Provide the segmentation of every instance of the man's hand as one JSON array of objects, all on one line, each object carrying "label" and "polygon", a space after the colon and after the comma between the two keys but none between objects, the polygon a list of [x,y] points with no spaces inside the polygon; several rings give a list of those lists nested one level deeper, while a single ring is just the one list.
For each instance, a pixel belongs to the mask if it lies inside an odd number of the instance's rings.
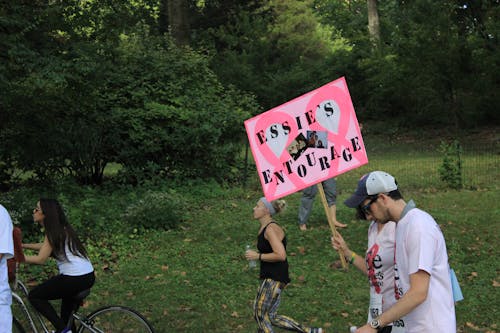
[{"label": "man's hand", "polygon": [[365,325],[357,329],[356,333],[377,333],[377,330],[373,328],[368,324]]}]

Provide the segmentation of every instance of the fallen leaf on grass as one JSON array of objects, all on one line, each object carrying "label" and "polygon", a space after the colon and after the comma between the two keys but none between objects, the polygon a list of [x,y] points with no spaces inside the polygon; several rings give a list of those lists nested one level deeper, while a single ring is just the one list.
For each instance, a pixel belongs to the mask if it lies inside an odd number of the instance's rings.
[{"label": "fallen leaf on grass", "polygon": [[239,316],[239,314],[235,311],[231,313],[231,317],[236,318],[240,317]]},{"label": "fallen leaf on grass", "polygon": [[474,330],[478,331],[482,330],[479,327],[470,322],[466,322],[466,326]]},{"label": "fallen leaf on grass", "polygon": [[337,270],[343,269],[343,268],[342,264],[340,260],[337,260],[333,262],[328,266],[332,269]]}]

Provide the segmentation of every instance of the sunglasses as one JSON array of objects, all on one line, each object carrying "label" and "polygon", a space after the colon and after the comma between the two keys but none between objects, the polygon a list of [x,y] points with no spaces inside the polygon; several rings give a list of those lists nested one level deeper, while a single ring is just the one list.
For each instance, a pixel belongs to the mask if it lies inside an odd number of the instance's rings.
[{"label": "sunglasses", "polygon": [[370,210],[370,206],[380,197],[377,195],[371,199],[366,205],[360,207],[361,212],[366,215],[371,213]]}]

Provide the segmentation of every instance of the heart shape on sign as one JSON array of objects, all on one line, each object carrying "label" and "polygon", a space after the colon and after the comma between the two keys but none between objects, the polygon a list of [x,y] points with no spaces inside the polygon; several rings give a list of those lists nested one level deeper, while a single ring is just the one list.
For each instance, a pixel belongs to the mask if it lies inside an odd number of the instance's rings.
[{"label": "heart shape on sign", "polygon": [[318,105],[316,109],[316,118],[320,125],[324,128],[333,133],[338,134],[341,113],[340,109],[337,103],[333,100],[325,100]]},{"label": "heart shape on sign", "polygon": [[285,149],[289,140],[289,129],[285,130],[281,123],[273,123],[266,129],[265,134],[267,139],[266,144],[276,156],[279,159],[282,153]]},{"label": "heart shape on sign", "polygon": [[[253,130],[256,134],[253,138],[259,137],[257,147],[260,154],[266,159],[268,163],[275,165],[281,164],[286,159],[290,158],[289,154],[283,154],[294,138],[292,134],[298,132],[298,128],[292,117],[287,113],[273,110],[272,112],[268,112],[263,116],[258,119]],[[257,135],[257,133],[261,133],[261,135]]]}]

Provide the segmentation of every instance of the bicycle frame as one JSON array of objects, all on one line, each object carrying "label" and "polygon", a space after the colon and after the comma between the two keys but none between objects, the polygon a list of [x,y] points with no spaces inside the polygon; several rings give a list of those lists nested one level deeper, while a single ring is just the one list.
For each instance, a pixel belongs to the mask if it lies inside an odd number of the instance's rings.
[{"label": "bicycle frame", "polygon": [[[81,325],[89,330],[94,333],[105,333],[105,332],[95,328],[91,322],[90,323],[86,317],[83,317],[79,315],[79,314],[75,312],[73,315],[73,317],[75,321],[80,323]],[[79,331],[81,329],[80,327]]]},{"label": "bicycle frame", "polygon": [[[34,333],[44,332],[45,333],[50,333],[43,319],[39,313],[35,309],[35,319],[31,312],[28,305],[24,302],[23,298],[19,294],[12,290],[12,296],[20,305],[24,314],[30,325],[30,327]],[[25,285],[20,281],[16,279],[14,283],[14,290],[20,289],[24,297],[28,297],[28,291]],[[42,329],[40,332],[35,321],[36,320]]]}]

